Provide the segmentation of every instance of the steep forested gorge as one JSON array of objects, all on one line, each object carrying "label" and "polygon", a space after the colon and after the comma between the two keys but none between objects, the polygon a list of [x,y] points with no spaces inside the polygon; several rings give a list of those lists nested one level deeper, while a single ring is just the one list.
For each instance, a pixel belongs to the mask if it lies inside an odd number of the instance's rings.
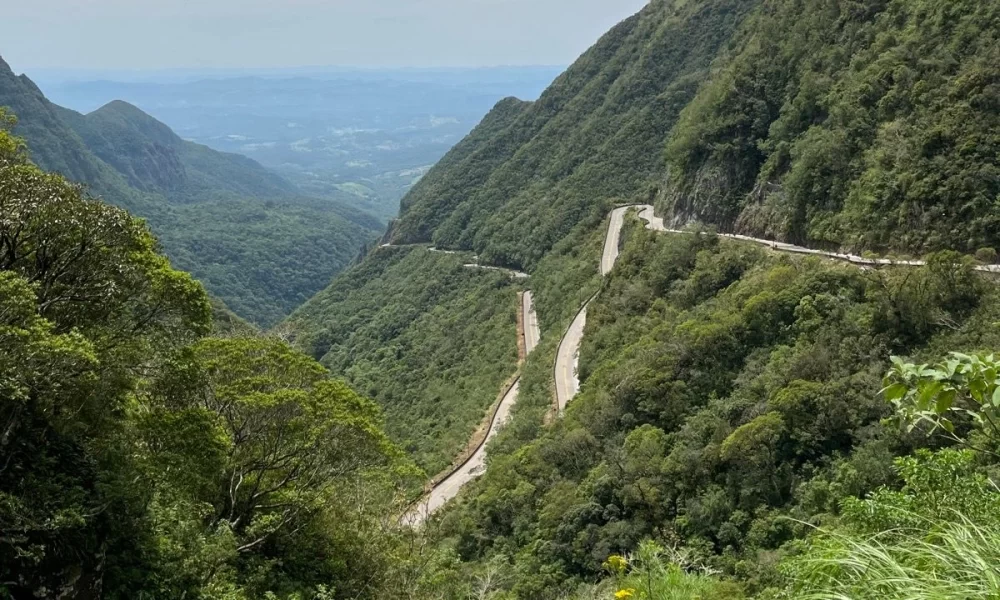
[{"label": "steep forested gorge", "polygon": [[293,332],[303,332],[297,344],[365,395],[378,399],[384,405],[389,431],[431,475],[445,468],[466,445],[470,432],[478,426],[485,410],[517,366],[517,353],[515,309],[517,286],[506,273],[466,267],[462,256],[430,251],[423,247],[381,248],[295,312],[288,321]]},{"label": "steep forested gorge", "polygon": [[[973,261],[996,261],[998,202],[996,131],[1000,3],[963,0],[654,0],[599,40],[536,103],[505,99],[414,188],[383,241],[278,327],[299,350],[274,340],[206,338],[208,303],[196,284],[144,250],[135,304],[107,304],[97,324],[45,302],[24,263],[2,267],[10,299],[0,313],[17,344],[0,346],[8,365],[44,357],[42,366],[0,374],[7,420],[28,433],[0,440],[22,477],[1,479],[0,529],[6,590],[51,589],[100,562],[106,596],[125,597],[126,581],[153,597],[256,598],[762,598],[996,598],[996,577],[983,576],[1000,558],[1000,497],[992,480],[1000,460],[999,287]],[[488,471],[418,532],[399,530],[394,521],[423,479],[449,464],[515,371],[522,377],[513,420],[489,446]],[[811,257],[791,257],[712,234],[713,228],[827,248],[923,256],[923,267],[864,269]],[[583,388],[562,417],[551,411],[554,361],[559,339],[583,303],[593,297],[578,365]],[[629,216],[617,265],[606,279],[596,270],[612,206],[647,201],[685,234],[653,233]],[[289,475],[285,464],[260,474],[253,492],[231,481],[277,442],[286,443],[311,483],[265,499],[255,494]],[[104,162],[81,157],[49,168],[106,176],[109,199],[120,186],[161,187],[164,173],[144,171],[132,160]],[[515,335],[515,291],[533,291],[544,337],[519,368]],[[151,307],[183,311],[140,321],[126,363],[104,327],[129,327]],[[41,142],[61,146],[88,137],[96,149],[121,123],[105,113],[97,133],[84,127]],[[175,284],[186,302],[162,304],[143,295],[160,276]],[[527,270],[528,280],[466,266],[473,262]],[[382,406],[382,411],[325,375],[324,367]],[[239,417],[261,429],[244,442]],[[240,328],[226,313],[217,329]],[[56,373],[22,383],[21,373]],[[98,392],[116,408],[98,411]]]},{"label": "steep forested gorge", "polygon": [[[975,457],[939,454],[893,462],[919,448],[966,444],[976,422],[899,430],[882,424],[895,410],[879,392],[894,355],[935,362],[953,351],[988,353],[997,346],[1000,303],[993,282],[971,272],[971,257],[994,262],[998,219],[995,135],[997,3],[872,0],[656,0],[608,33],[533,103],[505,100],[410,192],[386,239],[396,245],[421,244],[477,253],[484,262],[528,270],[543,329],[543,343],[521,370],[521,395],[513,421],[490,447],[489,470],[426,529],[441,552],[457,554],[464,583],[440,588],[446,597],[463,597],[476,583],[495,598],[582,597],[718,598],[836,596],[836,581],[855,581],[854,594],[867,593],[863,571],[834,570],[851,562],[848,550],[839,563],[822,561],[843,534],[884,531],[894,519],[866,520],[865,514],[891,513],[951,485],[917,481],[913,469],[950,469],[985,523],[996,523],[998,499],[975,482],[977,467],[995,463],[995,433],[978,440]],[[617,203],[653,202],[670,224],[742,233],[828,249],[927,257],[929,265],[918,269],[867,271],[814,259],[787,258],[724,239],[656,235],[630,224],[618,268],[605,283],[594,272],[608,212]],[[561,421],[549,422],[555,346],[582,302],[600,290],[590,312],[579,365],[584,388]],[[938,405],[946,410],[955,397],[985,397],[963,380]],[[834,537],[803,544],[815,527],[835,528]],[[314,305],[313,329],[338,309]],[[886,597],[907,597],[905,585],[876,589]],[[434,279],[439,268],[425,263],[418,276]],[[414,360],[403,352],[381,368]],[[990,597],[977,591],[940,597]],[[485,411],[492,394],[474,401]],[[654,591],[653,577],[671,588]]]}]

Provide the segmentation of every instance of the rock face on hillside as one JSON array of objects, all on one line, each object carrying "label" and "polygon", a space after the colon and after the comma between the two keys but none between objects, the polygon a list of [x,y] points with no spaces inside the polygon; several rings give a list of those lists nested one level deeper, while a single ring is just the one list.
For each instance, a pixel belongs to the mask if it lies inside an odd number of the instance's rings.
[{"label": "rock face on hillside", "polygon": [[893,249],[916,253],[945,248],[970,251],[1000,243],[999,214],[996,203],[1000,188],[996,158],[1000,145],[1000,65],[997,38],[1000,33],[1000,7],[998,3],[882,0],[831,0],[804,3],[787,0],[771,0],[750,20],[686,109],[666,146],[668,173],[658,204],[676,222],[698,219],[747,233],[814,245],[845,246],[854,249]]}]

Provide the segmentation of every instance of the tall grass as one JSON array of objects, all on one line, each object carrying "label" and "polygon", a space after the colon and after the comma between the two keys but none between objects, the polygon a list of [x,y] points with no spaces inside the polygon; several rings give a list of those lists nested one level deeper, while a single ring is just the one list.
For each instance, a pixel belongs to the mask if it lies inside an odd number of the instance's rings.
[{"label": "tall grass", "polygon": [[811,550],[804,556],[789,562],[786,567],[794,584],[787,597],[802,600],[955,600],[1000,599],[1000,529],[982,527],[957,514],[951,522],[935,522],[925,531],[890,531],[864,538],[834,533],[824,533],[814,540]]}]

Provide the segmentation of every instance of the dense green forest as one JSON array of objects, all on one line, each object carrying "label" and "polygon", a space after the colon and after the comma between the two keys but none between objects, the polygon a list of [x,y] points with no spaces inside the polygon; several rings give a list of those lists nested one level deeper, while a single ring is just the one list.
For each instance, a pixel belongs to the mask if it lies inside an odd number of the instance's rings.
[{"label": "dense green forest", "polygon": [[992,2],[920,0],[826,0],[817,2],[765,1],[718,63],[717,71],[683,112],[666,148],[669,175],[661,193],[660,208],[680,222],[697,218],[741,231],[794,241],[855,249],[890,249],[917,253],[948,248],[969,252],[998,245],[997,208],[997,127],[1000,6]]},{"label": "dense green forest", "polygon": [[[1000,5],[962,0],[655,0],[602,38],[535,103],[507,99],[414,187],[386,238],[265,337],[209,299],[194,279],[171,268],[143,224],[28,164],[13,137],[0,133],[0,401],[0,591],[17,598],[68,588],[88,597],[516,599],[990,599],[998,596],[1000,432],[1000,286],[973,263],[997,260],[996,38]],[[32,103],[22,133],[40,140],[39,163],[86,182],[124,207],[168,207],[183,229],[159,232],[182,266],[248,243],[244,230],[290,253],[311,213],[288,213],[210,180],[238,164],[200,163],[187,151],[159,154],[177,141],[123,105],[97,112],[95,130],[43,103],[26,79],[11,79]],[[488,446],[488,470],[417,532],[397,525],[424,480],[452,462],[516,368],[516,291],[533,291],[544,337],[520,370],[520,395],[511,421]],[[721,229],[816,246],[920,255],[926,266],[875,269],[798,256],[716,236]],[[583,303],[592,297],[578,369],[583,388],[562,417],[552,412],[553,364],[560,337]],[[653,233],[629,216],[617,265],[607,279],[596,272],[611,206],[648,200],[685,234]],[[226,270],[190,269],[210,285],[267,288],[285,279],[310,283],[311,263],[258,250],[238,257],[275,273],[245,284]],[[195,195],[219,188],[218,211],[235,201],[247,208],[249,228],[203,227]],[[526,281],[464,265],[477,261],[529,271]],[[104,153],[138,132],[149,141],[124,156]]]},{"label": "dense green forest", "polygon": [[[995,580],[975,571],[995,559],[1000,497],[993,482],[998,459],[995,405],[997,378],[991,351],[1000,345],[1000,297],[993,281],[972,272],[972,259],[995,262],[997,206],[995,130],[997,5],[968,2],[868,0],[655,0],[608,33],[533,103],[505,100],[410,192],[388,236],[396,244],[426,244],[478,253],[483,262],[527,269],[544,331],[542,343],[522,369],[521,394],[512,422],[489,447],[488,471],[426,526],[437,547],[458,557],[454,585],[440,585],[440,597],[463,598],[475,584],[482,598],[991,598]],[[866,270],[816,259],[786,257],[755,246],[704,236],[657,235],[630,224],[618,268],[605,282],[595,272],[609,209],[616,204],[651,201],[673,225],[739,232],[817,247],[926,256],[926,268]],[[579,363],[583,388],[563,419],[551,419],[553,361],[559,337],[583,302],[595,294]],[[347,315],[348,289],[371,289],[362,273],[386,257],[368,255],[324,310]],[[420,360],[421,346],[380,357],[384,372]],[[348,344],[337,354],[366,361],[375,349]],[[299,323],[301,340],[341,319]],[[388,311],[400,311],[410,300],[388,294]],[[386,270],[371,268],[379,287],[392,288]],[[902,575],[891,585],[872,585],[890,572]]]},{"label": "dense green forest", "polygon": [[845,495],[860,498],[884,485],[896,485],[892,459],[929,442],[919,433],[904,435],[879,423],[892,409],[878,394],[892,354],[935,357],[945,348],[991,348],[1000,343],[1000,330],[982,327],[1000,318],[1000,296],[955,255],[936,256],[927,268],[906,272],[867,272],[814,259],[778,257],[756,247],[704,237],[662,236],[634,227],[628,237],[620,265],[591,309],[580,362],[584,388],[563,420],[535,440],[516,425],[502,434],[488,471],[459,505],[442,517],[438,534],[467,560],[502,560],[512,564],[507,586],[516,597],[533,597],[559,590],[569,595],[580,584],[600,578],[608,555],[630,553],[649,537],[670,548],[681,545],[689,562],[742,580],[756,593],[781,582],[775,567],[779,548],[819,525],[836,521]]},{"label": "dense green forest", "polygon": [[[401,596],[426,590],[413,549],[419,539],[392,525],[419,472],[382,430],[381,411],[313,360],[276,338],[254,337],[252,329],[217,305],[214,310],[202,286],[188,274],[172,269],[146,225],[123,210],[94,199],[61,176],[43,172],[27,160],[22,143],[0,127],[0,403],[0,598],[114,598],[315,599]],[[213,311],[222,318],[213,327]]]},{"label": "dense green forest", "polygon": [[194,274],[210,291],[243,317],[263,326],[271,326],[325,286],[335,274],[352,262],[383,226],[373,217],[335,202],[300,198],[294,186],[243,156],[221,153],[181,139],[163,124],[125,102],[113,102],[85,116],[50,103],[26,76],[17,77],[0,59],[0,104],[18,117],[16,133],[28,140],[31,159],[39,166],[87,185],[91,192],[148,220],[175,265]]},{"label": "dense green forest", "polygon": [[503,383],[515,373],[518,359],[516,333],[517,286],[506,273],[465,267],[462,256],[429,251],[425,247],[379,248],[360,265],[345,272],[330,286],[294,313],[288,322],[299,346],[361,392],[383,405],[389,432],[431,476],[442,470],[459,454],[497,396]]}]

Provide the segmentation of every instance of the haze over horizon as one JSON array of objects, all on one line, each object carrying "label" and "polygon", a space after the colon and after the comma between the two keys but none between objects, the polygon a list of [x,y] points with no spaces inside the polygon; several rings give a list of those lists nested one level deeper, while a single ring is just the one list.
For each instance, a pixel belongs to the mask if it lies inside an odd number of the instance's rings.
[{"label": "haze over horizon", "polygon": [[649,0],[494,0],[384,0],[376,5],[340,1],[288,0],[276,16],[273,3],[262,0],[215,0],[209,4],[174,0],[139,6],[127,0],[38,0],[5,8],[7,35],[0,53],[17,71],[54,69],[83,70],[290,68],[328,66],[373,68],[440,67],[470,67],[508,65],[568,65],[610,27],[641,9]]}]

